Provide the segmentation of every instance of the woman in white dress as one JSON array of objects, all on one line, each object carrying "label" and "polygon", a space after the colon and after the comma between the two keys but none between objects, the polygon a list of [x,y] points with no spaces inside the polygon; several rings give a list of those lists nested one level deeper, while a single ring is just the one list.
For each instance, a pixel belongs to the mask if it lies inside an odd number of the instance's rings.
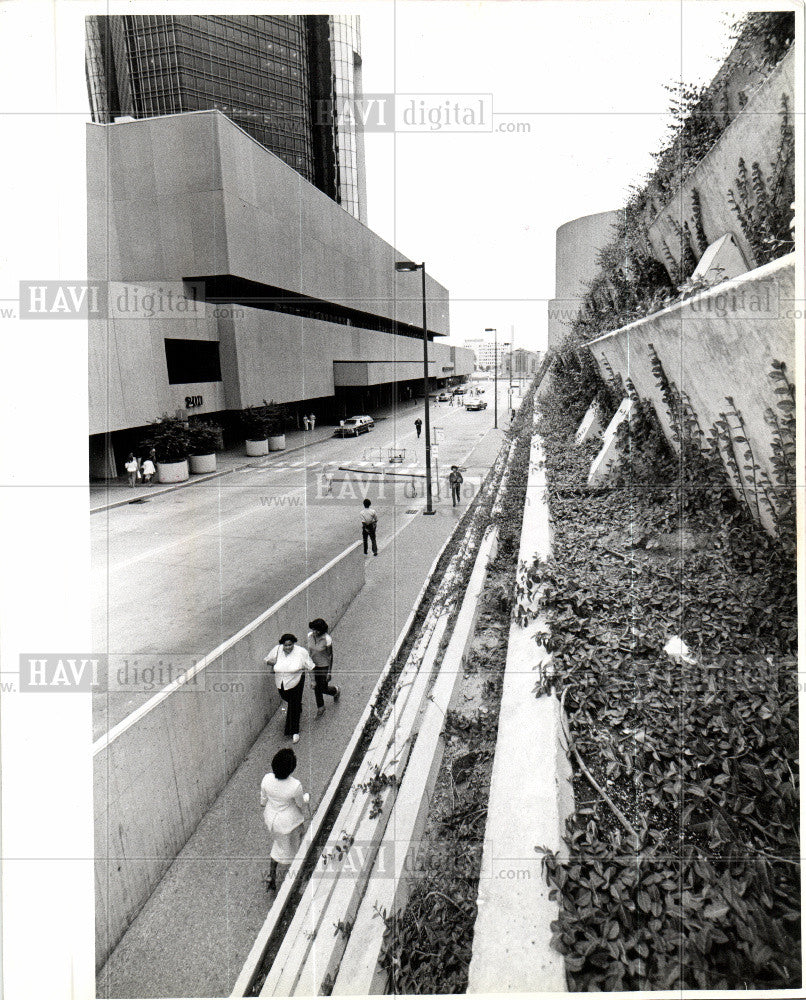
[{"label": "woman in white dress", "polygon": [[270,857],[270,872],[266,885],[267,891],[275,890],[278,864],[286,866],[291,864],[301,843],[302,831],[310,799],[309,794],[303,791],[301,783],[292,776],[297,764],[296,756],[291,748],[283,748],[274,755],[271,764],[272,772],[265,775],[261,783],[260,800],[265,822],[273,841]]}]

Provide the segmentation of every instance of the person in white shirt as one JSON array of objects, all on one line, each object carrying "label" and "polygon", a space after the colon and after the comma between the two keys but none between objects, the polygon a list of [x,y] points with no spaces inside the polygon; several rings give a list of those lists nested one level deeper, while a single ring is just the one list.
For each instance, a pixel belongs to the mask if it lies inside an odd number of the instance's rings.
[{"label": "person in white shirt", "polygon": [[281,636],[280,643],[272,649],[265,659],[265,663],[273,667],[275,678],[280,697],[288,704],[284,734],[297,744],[299,738],[299,729],[305,674],[305,670],[314,671],[314,664],[307,650],[297,645],[297,637],[288,633]]},{"label": "person in white shirt", "polygon": [[371,504],[371,502],[367,497],[363,502],[363,508],[361,516],[362,526],[362,534],[364,554],[368,554],[368,540],[371,540],[374,557],[378,555],[378,550],[376,538],[377,520],[377,514]]},{"label": "person in white shirt", "polygon": [[125,464],[125,468],[128,475],[129,486],[133,488],[136,484],[140,477],[140,472],[139,465],[136,458],[133,453],[129,453],[128,457]]},{"label": "person in white shirt", "polygon": [[141,471],[145,484],[150,485],[156,471],[154,463],[149,456],[142,463]]},{"label": "person in white shirt", "polygon": [[266,885],[267,891],[277,890],[276,878],[278,864],[286,866],[292,863],[301,843],[302,829],[310,800],[309,794],[303,791],[301,783],[292,775],[297,763],[295,753],[289,748],[283,748],[274,755],[271,764],[272,771],[263,777],[260,790],[260,804],[263,809],[264,821],[273,839],[270,857],[270,870]]}]

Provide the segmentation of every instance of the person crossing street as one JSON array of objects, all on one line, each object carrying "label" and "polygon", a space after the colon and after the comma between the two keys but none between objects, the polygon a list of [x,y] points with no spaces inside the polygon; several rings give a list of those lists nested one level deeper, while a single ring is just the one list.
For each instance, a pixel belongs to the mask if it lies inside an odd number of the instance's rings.
[{"label": "person crossing street", "polygon": [[414,422],[418,439],[420,438],[422,429],[422,421],[418,416]]}]

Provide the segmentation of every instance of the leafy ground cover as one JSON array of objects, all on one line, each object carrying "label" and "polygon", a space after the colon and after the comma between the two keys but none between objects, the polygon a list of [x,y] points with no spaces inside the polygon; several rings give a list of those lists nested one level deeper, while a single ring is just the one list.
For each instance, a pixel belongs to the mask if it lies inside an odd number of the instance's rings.
[{"label": "leafy ground cover", "polygon": [[[576,813],[568,823],[569,860],[547,856],[547,877],[562,905],[552,940],[565,957],[571,990],[795,988],[801,985],[796,586],[794,554],[756,528],[724,482],[687,475],[683,486],[679,466],[659,444],[657,457],[637,450],[615,486],[591,490],[585,482],[595,446],[574,449],[573,435],[586,404],[560,371],[540,403],[555,538],[553,559],[533,572],[550,616],[555,667],[574,745]],[[674,635],[686,642],[692,662],[673,662],[662,648]]]}]

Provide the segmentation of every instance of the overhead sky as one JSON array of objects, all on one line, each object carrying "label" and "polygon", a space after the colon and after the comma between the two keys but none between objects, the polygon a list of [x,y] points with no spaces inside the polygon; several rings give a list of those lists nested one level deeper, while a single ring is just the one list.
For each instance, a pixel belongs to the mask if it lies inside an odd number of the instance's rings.
[{"label": "overhead sky", "polygon": [[[453,133],[440,129],[413,133],[367,132],[369,226],[413,259],[426,262],[428,271],[451,291],[451,341],[482,335],[485,327],[496,327],[505,340],[514,324],[516,346],[543,349],[546,330],[546,301],[554,296],[554,239],[557,226],[580,216],[623,206],[630,187],[648,172],[670,122],[667,84],[708,82],[731,47],[729,25],[747,7],[735,3],[728,9],[718,0],[636,0],[614,3],[603,0],[563,0],[559,2],[398,2],[368,4],[361,8],[364,93],[402,95],[430,94],[429,107],[443,95],[492,94],[494,131]],[[521,132],[499,132],[500,124],[511,129],[517,122]]]}]

